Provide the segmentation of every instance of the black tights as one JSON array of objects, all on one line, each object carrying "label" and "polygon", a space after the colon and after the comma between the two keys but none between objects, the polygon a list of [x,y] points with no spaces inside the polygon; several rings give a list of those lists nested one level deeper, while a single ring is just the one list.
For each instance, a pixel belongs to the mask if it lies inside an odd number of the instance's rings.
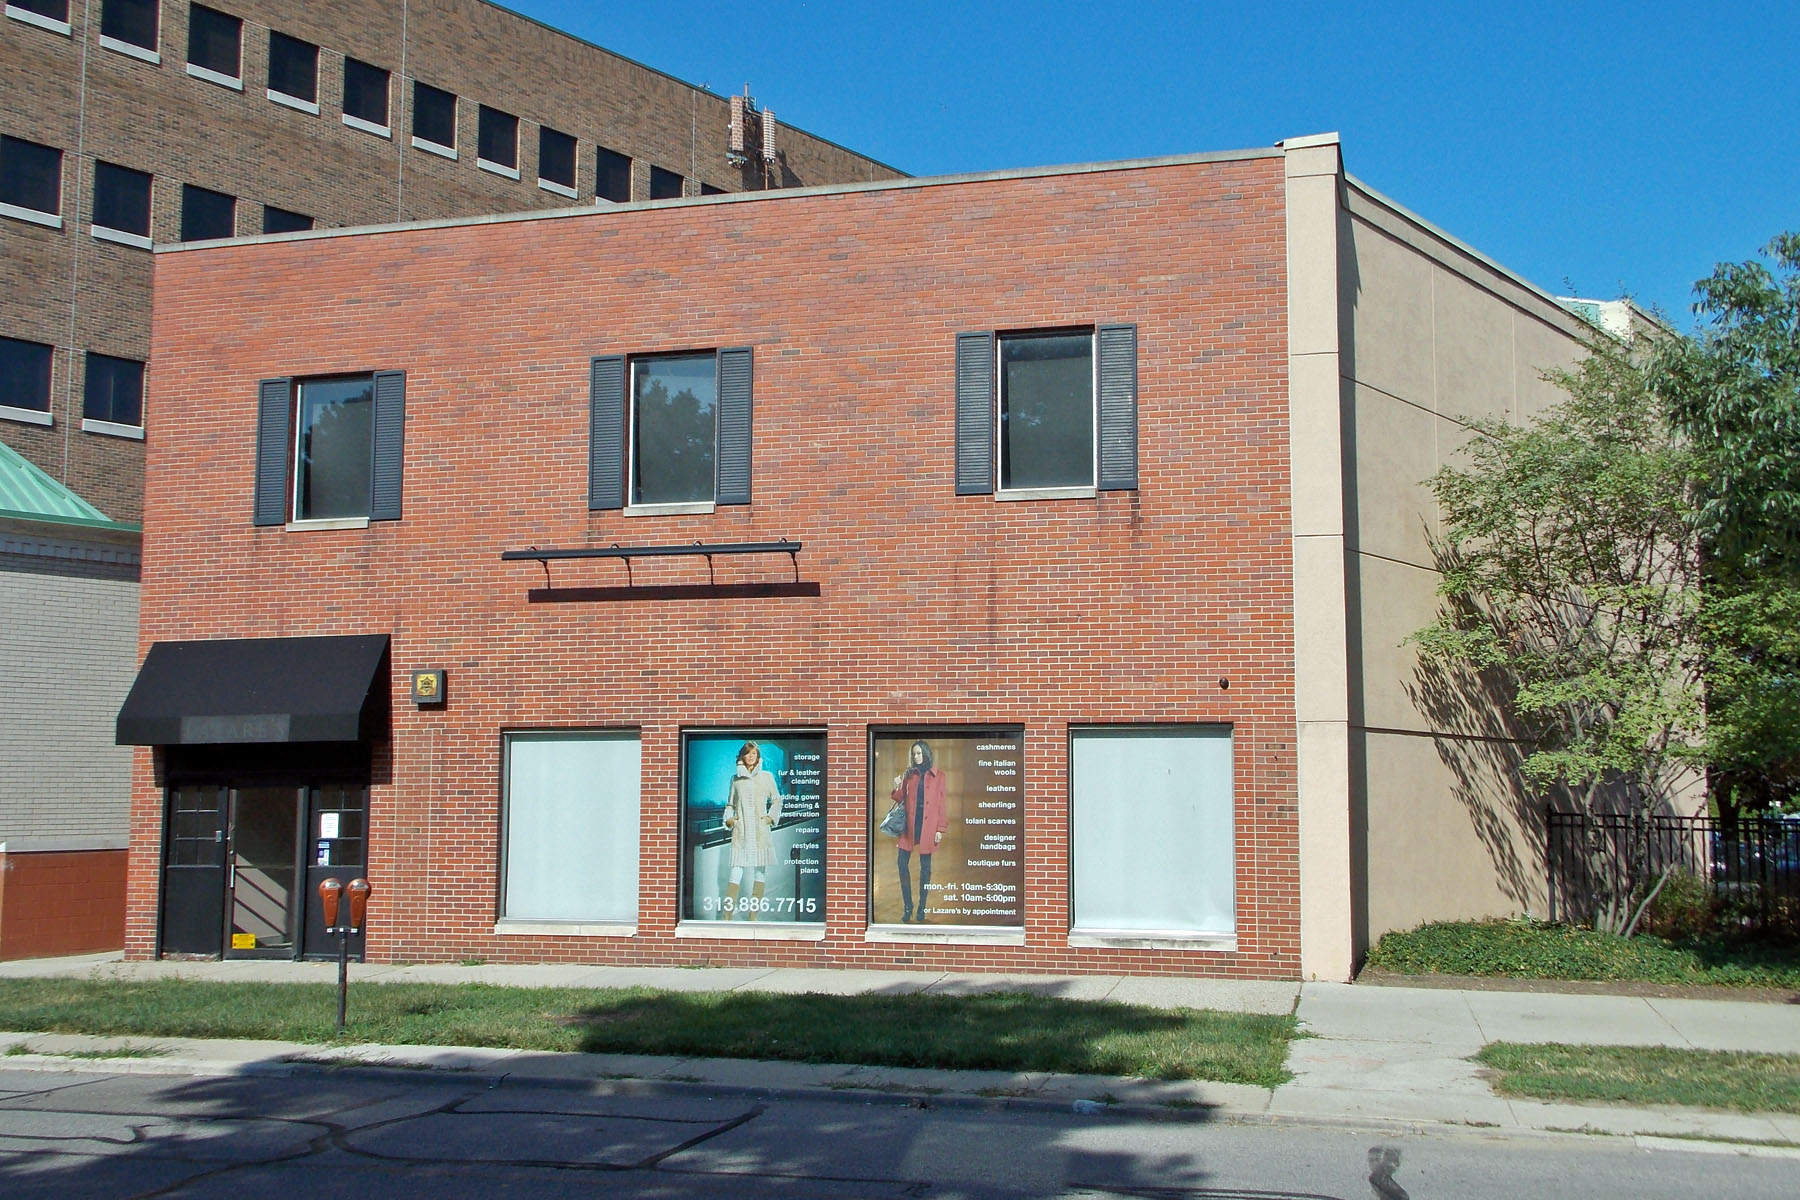
[{"label": "black tights", "polygon": [[[903,902],[904,920],[910,919],[914,910],[910,873],[911,850],[897,849],[898,872]],[[932,854],[922,853],[919,857],[920,910],[925,909],[926,891],[930,887],[932,868]]]}]

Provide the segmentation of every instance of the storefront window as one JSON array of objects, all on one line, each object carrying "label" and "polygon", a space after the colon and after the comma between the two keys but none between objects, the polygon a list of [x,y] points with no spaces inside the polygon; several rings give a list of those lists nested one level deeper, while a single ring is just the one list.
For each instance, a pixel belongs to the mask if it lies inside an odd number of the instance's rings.
[{"label": "storefront window", "polygon": [[627,923],[637,918],[640,823],[640,747],[636,734],[550,732],[509,734],[506,744],[506,790],[503,837],[505,878],[502,917],[512,920]]},{"label": "storefront window", "polygon": [[682,919],[693,921],[823,923],[825,915],[825,738],[820,734],[764,730],[686,734],[683,767]]},{"label": "storefront window", "polygon": [[870,918],[873,924],[1016,927],[1023,925],[1024,840],[1022,732],[1015,730],[933,732],[918,730],[880,733],[872,740],[870,826]]}]

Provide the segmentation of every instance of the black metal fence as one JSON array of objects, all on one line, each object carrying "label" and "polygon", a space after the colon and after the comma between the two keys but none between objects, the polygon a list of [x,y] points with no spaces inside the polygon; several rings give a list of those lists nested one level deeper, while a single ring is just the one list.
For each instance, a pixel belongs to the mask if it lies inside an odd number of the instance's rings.
[{"label": "black metal fence", "polygon": [[1652,915],[1682,906],[1686,922],[1745,932],[1774,931],[1800,922],[1800,819],[1741,817],[1731,824],[1712,817],[1641,816],[1622,814],[1586,814],[1550,811],[1546,821],[1550,919],[1591,924],[1607,913],[1629,915],[1668,874],[1663,908],[1652,905]]}]

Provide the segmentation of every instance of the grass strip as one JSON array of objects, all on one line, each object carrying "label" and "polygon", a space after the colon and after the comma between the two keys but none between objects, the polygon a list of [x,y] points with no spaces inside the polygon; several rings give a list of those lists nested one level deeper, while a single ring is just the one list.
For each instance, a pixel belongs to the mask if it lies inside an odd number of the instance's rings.
[{"label": "grass strip", "polygon": [[1061,999],[1022,993],[866,995],[843,996],[746,992],[677,992],[646,989],[521,989],[483,985],[351,984],[347,1035],[334,1034],[335,988],[326,984],[216,983],[173,979],[141,982],[68,979],[0,979],[0,1030],[135,1036],[262,1039],[307,1043],[364,1042],[844,1063],[888,1066],[1107,1074],[1276,1086],[1288,1079],[1283,1067],[1294,1018]]},{"label": "grass strip", "polygon": [[1571,980],[1800,988],[1800,945],[1708,939],[1679,942],[1643,934],[1630,938],[1561,924],[1515,919],[1479,922],[1440,922],[1384,935],[1366,958],[1369,966],[1398,973]]},{"label": "grass strip", "polygon": [[1582,1102],[1605,1101],[1636,1105],[1677,1105],[1743,1112],[1800,1114],[1800,1055],[1637,1047],[1502,1043],[1489,1044],[1474,1059],[1502,1073],[1494,1085],[1503,1095]]}]

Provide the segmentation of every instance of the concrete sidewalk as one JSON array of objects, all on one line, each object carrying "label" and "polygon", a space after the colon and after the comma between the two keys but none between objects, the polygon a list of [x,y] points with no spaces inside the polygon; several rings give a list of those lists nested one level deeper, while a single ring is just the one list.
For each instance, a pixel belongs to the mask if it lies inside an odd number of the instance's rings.
[{"label": "concrete sidewalk", "polygon": [[[0,1067],[91,1071],[99,1055],[128,1044],[151,1055],[104,1059],[108,1071],[163,1073],[289,1072],[330,1067],[437,1069],[489,1082],[532,1082],[618,1092],[657,1089],[922,1097],[936,1104],[1001,1104],[1231,1119],[1424,1124],[1800,1144],[1800,1116],[1523,1101],[1496,1096],[1469,1058],[1491,1041],[1556,1042],[1800,1053],[1800,1006],[1727,1001],[1112,976],[1019,976],[786,969],[680,969],[542,965],[357,965],[351,973],[356,981],[458,983],[585,988],[641,986],[670,989],[853,993],[1025,991],[1070,998],[1262,1013],[1297,1012],[1304,1036],[1292,1042],[1287,1065],[1295,1079],[1273,1091],[1255,1086],[1036,1073],[978,1072],[412,1046],[309,1046],[279,1043],[0,1034]],[[123,963],[116,955],[0,963],[0,978],[30,976],[295,982],[335,980],[335,964],[248,961]]]}]

